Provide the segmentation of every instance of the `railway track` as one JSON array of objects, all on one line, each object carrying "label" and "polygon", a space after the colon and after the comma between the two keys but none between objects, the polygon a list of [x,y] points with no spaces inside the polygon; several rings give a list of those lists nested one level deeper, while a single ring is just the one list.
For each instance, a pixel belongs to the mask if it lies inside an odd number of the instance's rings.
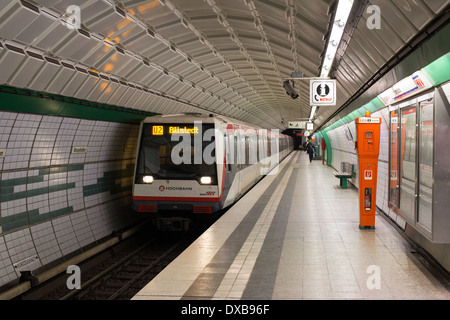
[{"label": "railway track", "polygon": [[200,223],[188,232],[161,232],[154,230],[145,229],[126,240],[77,265],[80,269],[81,280],[79,289],[68,289],[67,282],[70,274],[62,274],[16,298],[23,300],[129,300],[196,239],[213,221],[209,220],[205,223]]},{"label": "railway track", "polygon": [[129,300],[144,286],[152,279],[167,265],[184,250],[189,242],[190,235],[178,237],[163,235],[158,235],[133,251],[102,271],[92,277],[81,285],[81,289],[72,290],[67,294],[61,297],[60,300],[76,299],[83,300]]}]

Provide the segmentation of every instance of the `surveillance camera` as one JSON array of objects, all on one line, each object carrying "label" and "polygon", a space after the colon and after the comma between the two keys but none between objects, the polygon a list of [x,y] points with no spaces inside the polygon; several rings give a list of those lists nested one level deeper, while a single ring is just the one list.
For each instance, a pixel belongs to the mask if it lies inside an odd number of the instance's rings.
[{"label": "surveillance camera", "polygon": [[283,87],[288,95],[291,96],[292,99],[295,99],[299,97],[298,93],[297,93],[293,87],[289,82],[287,79],[283,84]]}]

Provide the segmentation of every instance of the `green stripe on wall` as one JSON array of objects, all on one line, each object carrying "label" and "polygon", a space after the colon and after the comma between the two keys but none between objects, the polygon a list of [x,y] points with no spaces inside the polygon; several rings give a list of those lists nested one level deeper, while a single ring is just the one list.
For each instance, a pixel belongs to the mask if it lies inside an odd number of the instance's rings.
[{"label": "green stripe on wall", "polygon": [[119,193],[123,191],[130,190],[130,185],[122,186],[120,182],[116,184],[116,182],[123,178],[132,177],[134,172],[134,164],[128,164],[125,169],[116,170],[107,172],[105,172],[102,178],[97,178],[97,184],[89,185],[83,187],[83,194],[85,197],[104,192],[108,191],[112,194]]},{"label": "green stripe on wall", "polygon": [[103,104],[72,98],[22,89],[6,86],[0,86],[0,110],[7,111],[69,117],[92,120],[98,120],[133,124],[137,124],[146,117],[155,115],[155,113],[148,112],[121,107]]},{"label": "green stripe on wall", "polygon": [[432,81],[432,85],[435,86],[447,81],[450,80],[450,53],[448,53],[436,60],[432,63],[428,65],[423,69],[428,76]]},{"label": "green stripe on wall", "polygon": [[73,206],[67,207],[48,212],[47,213],[39,214],[39,209],[36,209],[20,213],[5,217],[1,218],[2,232],[7,232],[16,229],[22,228],[27,226],[33,224],[57,217],[71,212],[73,211]]},{"label": "green stripe on wall", "polygon": [[1,189],[0,202],[5,202],[34,196],[46,194],[53,192],[75,188],[75,183],[65,183],[47,187],[38,188],[30,190],[18,192],[14,193],[14,187],[2,187]]}]

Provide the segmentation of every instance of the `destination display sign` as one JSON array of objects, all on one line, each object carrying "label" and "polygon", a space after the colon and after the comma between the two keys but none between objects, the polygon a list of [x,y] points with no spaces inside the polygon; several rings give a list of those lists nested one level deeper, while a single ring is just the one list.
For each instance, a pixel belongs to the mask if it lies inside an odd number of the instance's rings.
[{"label": "destination display sign", "polygon": [[168,135],[177,134],[188,134],[195,135],[200,133],[199,127],[190,125],[191,126],[183,125],[153,125],[152,128],[151,134],[156,136],[161,135],[170,134]]}]

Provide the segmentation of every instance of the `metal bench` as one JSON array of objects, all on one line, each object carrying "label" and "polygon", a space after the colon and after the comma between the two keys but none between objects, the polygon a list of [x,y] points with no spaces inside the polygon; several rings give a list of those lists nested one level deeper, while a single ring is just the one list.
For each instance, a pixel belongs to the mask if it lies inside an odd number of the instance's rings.
[{"label": "metal bench", "polygon": [[343,189],[347,189],[347,179],[352,178],[354,174],[354,164],[353,164],[346,162],[342,162],[341,165],[342,171],[337,171],[333,172],[333,173],[335,177],[340,179],[340,185]]}]

